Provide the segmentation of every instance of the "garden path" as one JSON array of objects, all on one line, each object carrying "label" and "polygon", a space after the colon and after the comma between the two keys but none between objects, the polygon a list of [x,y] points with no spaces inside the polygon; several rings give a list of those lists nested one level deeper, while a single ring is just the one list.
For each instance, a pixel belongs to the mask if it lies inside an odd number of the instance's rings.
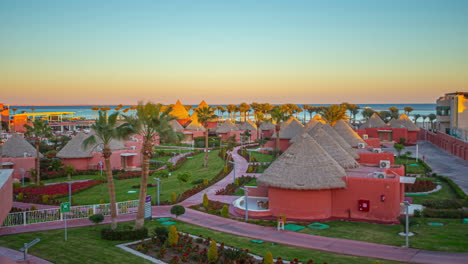
[{"label": "garden path", "polygon": [[22,252],[7,248],[3,247],[0,247],[0,259],[0,263],[4,263],[3,261],[6,263],[10,263],[5,260],[4,261],[1,257],[8,257],[6,258],[16,261],[12,263],[25,263],[44,264],[52,264],[52,263],[43,259],[34,256],[29,254],[27,256],[27,260],[31,262],[20,262],[24,260],[24,253]]}]

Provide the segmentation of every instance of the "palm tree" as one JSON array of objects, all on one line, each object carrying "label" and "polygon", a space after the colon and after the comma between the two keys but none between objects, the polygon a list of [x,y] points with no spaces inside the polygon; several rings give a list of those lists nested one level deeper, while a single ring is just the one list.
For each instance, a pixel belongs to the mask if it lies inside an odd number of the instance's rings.
[{"label": "palm tree", "polygon": [[280,136],[281,124],[289,118],[289,116],[281,107],[277,106],[270,111],[270,113],[272,121],[276,123],[275,127],[276,137],[276,142],[275,147],[276,157],[279,157],[280,148]]},{"label": "palm tree", "polygon": [[417,126],[417,120],[422,117],[420,114],[415,114],[414,117],[414,121]]},{"label": "palm tree", "polygon": [[226,105],[228,106],[226,107],[229,114],[229,118],[232,119],[232,115],[236,110],[237,107],[235,105],[229,104],[230,105]]},{"label": "palm tree", "polygon": [[422,117],[423,121],[423,127],[426,128],[425,123],[426,125],[425,120],[429,117],[427,115],[423,115]]},{"label": "palm tree", "polygon": [[308,109],[306,109],[310,116],[310,119],[312,119],[313,114],[317,112],[318,110],[319,109],[315,106],[310,105],[306,108]]},{"label": "palm tree", "polygon": [[95,133],[83,141],[83,147],[85,148],[96,145],[98,140],[102,142],[102,153],[104,158],[110,202],[111,220],[111,229],[115,229],[117,226],[117,210],[116,205],[115,190],[110,159],[112,152],[110,146],[111,141],[124,139],[128,136],[130,131],[126,127],[118,125],[117,120],[120,112],[116,112],[108,116],[107,110],[99,110],[97,120],[91,127]]},{"label": "palm tree", "polygon": [[429,120],[431,124],[431,129],[434,129],[434,120],[438,117],[434,114],[432,113],[428,115]]},{"label": "palm tree", "polygon": [[212,120],[217,118],[217,116],[215,115],[213,110],[209,107],[202,107],[204,108],[199,108],[195,109],[196,114],[197,112],[199,122],[205,127],[205,154],[203,167],[207,167],[208,163],[208,137],[209,133],[208,128],[208,122]]},{"label": "palm tree", "polygon": [[241,116],[243,112],[244,114],[244,122],[248,121],[247,120],[247,111],[248,113],[251,109],[249,105],[250,104],[245,103],[241,103],[239,106],[239,111],[241,114]]},{"label": "palm tree", "polygon": [[263,114],[264,113],[258,112],[256,112],[254,113],[255,123],[257,127],[257,139],[259,139],[261,134],[260,133],[260,127],[261,123],[265,120],[265,118]]},{"label": "palm tree", "polygon": [[406,106],[408,107],[404,107],[404,111],[409,117],[410,111],[411,113],[414,109],[410,106]]},{"label": "palm tree", "polygon": [[158,135],[161,137],[166,137],[177,138],[176,132],[173,129],[169,122],[175,118],[168,114],[172,111],[172,107],[165,107],[165,111],[162,111],[162,105],[149,102],[143,105],[143,102],[139,102],[136,111],[136,116],[124,116],[126,123],[122,124],[124,128],[127,129],[126,134],[134,134],[141,135],[143,139],[141,154],[142,154],[142,170],[140,186],[138,209],[135,224],[135,229],[139,229],[143,227],[144,223],[145,199],[147,192],[148,177],[150,164],[150,160],[153,156],[154,152],[153,139]]},{"label": "palm tree", "polygon": [[353,123],[356,121],[356,116],[359,112],[360,107],[358,105],[352,104],[348,104],[347,108],[350,113],[352,117]]},{"label": "palm tree", "polygon": [[384,122],[388,122],[392,116],[392,114],[388,111],[384,110],[382,111],[381,111],[377,113],[381,118]]},{"label": "palm tree", "polygon": [[40,181],[40,155],[39,150],[40,146],[41,138],[44,137],[48,138],[53,136],[51,128],[49,125],[41,120],[35,120],[32,124],[32,126],[26,124],[26,125],[23,126],[26,128],[25,136],[33,139],[35,143],[36,153],[36,167],[35,165],[36,173],[37,185],[39,185]]},{"label": "palm tree", "polygon": [[387,109],[390,111],[391,115],[392,118],[397,119],[398,119],[399,115],[399,109],[397,107],[393,106]]},{"label": "palm tree", "polygon": [[346,114],[347,110],[346,108],[340,105],[331,105],[320,110],[319,112],[324,119],[332,126],[333,126],[340,120],[348,120],[349,118]]},{"label": "palm tree", "polygon": [[220,116],[222,117],[224,113],[225,112],[226,112],[225,106],[224,108],[222,105],[219,105],[217,108]]},{"label": "palm tree", "polygon": [[375,111],[369,108],[367,108],[362,111],[362,115],[367,121],[375,112]]}]

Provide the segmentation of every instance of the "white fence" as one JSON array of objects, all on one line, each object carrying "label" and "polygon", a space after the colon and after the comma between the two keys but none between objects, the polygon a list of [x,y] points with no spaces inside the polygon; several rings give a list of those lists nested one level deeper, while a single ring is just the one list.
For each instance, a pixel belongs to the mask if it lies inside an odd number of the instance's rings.
[{"label": "white fence", "polygon": [[[67,219],[80,219],[87,218],[94,214],[102,214],[106,216],[110,215],[110,204],[97,204],[93,205],[73,206],[68,213],[61,213],[59,208],[37,210],[12,213],[8,214],[3,223],[2,227],[6,227],[39,223],[58,221],[63,221],[64,215],[65,214]],[[134,201],[117,202],[117,215],[136,213],[138,209],[138,200],[132,200]]]}]

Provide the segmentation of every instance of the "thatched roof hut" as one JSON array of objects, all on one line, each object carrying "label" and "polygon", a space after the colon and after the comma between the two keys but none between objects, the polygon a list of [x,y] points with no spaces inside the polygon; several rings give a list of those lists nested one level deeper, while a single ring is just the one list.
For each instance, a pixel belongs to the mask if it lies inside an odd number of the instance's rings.
[{"label": "thatched roof hut", "polygon": [[256,124],[249,120],[246,120],[248,121],[242,123],[238,125],[239,129],[242,130],[256,131],[257,129],[257,128]]},{"label": "thatched roof hut", "polygon": [[175,120],[171,120],[169,123],[173,130],[177,132],[181,132],[185,129],[184,128],[180,123]]},{"label": "thatched roof hut", "polygon": [[[55,155],[59,158],[88,158],[92,157],[92,152],[100,152],[102,148],[102,141],[96,138],[97,143],[93,146],[89,146],[86,148],[83,147],[83,141],[90,137],[94,133],[87,134],[81,132],[76,135]],[[111,150],[121,150],[126,149],[123,141],[112,140],[110,143]]]},{"label": "thatched roof hut", "polygon": [[199,109],[207,107],[209,107],[209,106],[203,99],[202,102],[194,109]]},{"label": "thatched roof hut", "polygon": [[[295,117],[291,117],[290,119],[282,124],[281,125],[280,136],[279,134],[280,139],[292,139],[303,131],[304,127]],[[275,132],[272,137],[272,138],[276,138],[276,132]]]},{"label": "thatched roof hut", "polygon": [[370,128],[380,128],[387,127],[387,125],[380,117],[377,113],[374,113],[366,122],[360,126],[361,129]]},{"label": "thatched roof hut", "polygon": [[359,143],[364,143],[364,141],[345,121],[341,120],[340,120],[334,125],[336,126],[333,127],[335,131],[353,147],[357,147]]},{"label": "thatched roof hut", "polygon": [[[36,150],[26,139],[21,136],[17,134],[14,134],[0,148],[0,156],[4,157],[19,158],[27,156],[36,158]],[[40,152],[38,157],[42,158],[43,156]]]},{"label": "thatched roof hut", "polygon": [[263,121],[260,125],[260,130],[274,130],[275,128],[275,124],[271,123],[273,122],[267,121]]},{"label": "thatched roof hut", "polygon": [[314,190],[334,188],[346,188],[346,183],[342,180],[346,175],[345,171],[309,134],[304,134],[292,145],[276,160],[266,169],[262,175],[257,178],[257,183],[261,185],[286,189],[310,190]]},{"label": "thatched roof hut", "polygon": [[395,119],[390,120],[388,124],[389,124],[390,127],[395,128],[407,128],[409,132],[410,131],[418,131],[420,130],[418,126],[413,123],[408,117],[405,113],[401,114],[399,118],[395,120]]},{"label": "thatched roof hut", "polygon": [[216,129],[216,132],[219,133],[227,133],[231,131],[238,131],[239,129],[236,125],[229,120],[225,120],[221,125],[221,126]]},{"label": "thatched roof hut", "polygon": [[177,119],[187,119],[189,118],[189,114],[188,112],[179,100],[178,99],[176,103],[173,107],[170,113],[170,115],[174,116]]},{"label": "thatched roof hut", "polygon": [[342,148],[354,158],[358,160],[359,156],[356,150],[352,148],[350,144],[349,144],[328,124],[324,124],[322,127],[322,129],[332,137]]}]

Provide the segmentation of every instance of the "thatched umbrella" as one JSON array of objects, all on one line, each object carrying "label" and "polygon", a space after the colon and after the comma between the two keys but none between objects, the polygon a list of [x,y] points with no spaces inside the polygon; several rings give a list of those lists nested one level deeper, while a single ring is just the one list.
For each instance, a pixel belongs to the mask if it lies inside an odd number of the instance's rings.
[{"label": "thatched umbrella", "polygon": [[397,119],[393,119],[388,122],[389,126],[393,128],[407,128],[409,132],[410,131],[418,131],[420,130],[418,126],[413,123],[408,117],[407,115],[403,113],[403,114],[399,115],[401,116]]},{"label": "thatched umbrella", "polygon": [[176,104],[172,107],[172,109],[170,113],[170,115],[175,117],[177,119],[187,119],[189,118],[189,114],[185,107],[184,106],[180,101],[181,100],[177,100]]},{"label": "thatched umbrella", "polygon": [[382,128],[387,127],[387,125],[380,117],[380,116],[375,113],[366,121],[367,122],[360,126],[361,129],[370,128]]},{"label": "thatched umbrella", "polygon": [[[1,152],[0,153],[2,157],[7,157],[16,158],[25,157],[25,155],[36,158],[36,149],[28,142],[24,138],[17,134],[15,134],[6,141],[1,148]],[[43,156],[40,152],[38,157],[42,158]]]},{"label": "thatched umbrella", "polygon": [[309,135],[305,133],[265,170],[263,174],[256,179],[259,185],[288,189],[309,190],[313,190],[335,188],[346,188],[346,183],[342,180],[346,175],[345,171],[318,143]]},{"label": "thatched umbrella", "polygon": [[333,127],[335,131],[353,147],[357,147],[359,143],[365,143],[363,139],[344,121],[343,120],[339,120],[335,125],[334,127]]},{"label": "thatched umbrella", "polygon": [[327,132],[342,148],[354,158],[358,160],[359,156],[356,150],[351,147],[351,145],[346,142],[329,124],[324,124],[322,127],[326,133]]}]

